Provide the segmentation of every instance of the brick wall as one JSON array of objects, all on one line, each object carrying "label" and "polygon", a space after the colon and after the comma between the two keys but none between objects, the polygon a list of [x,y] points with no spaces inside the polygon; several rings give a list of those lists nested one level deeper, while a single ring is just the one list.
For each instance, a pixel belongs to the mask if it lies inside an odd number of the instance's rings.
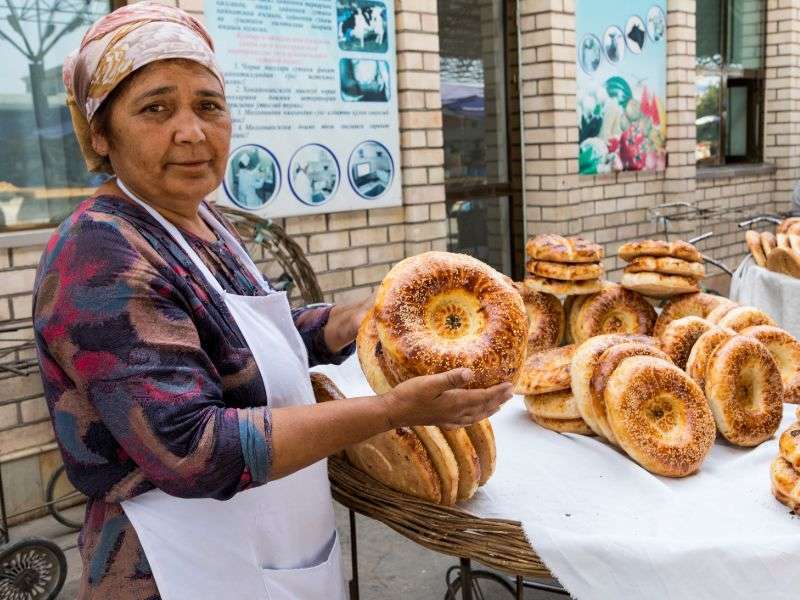
[{"label": "brick wall", "polygon": [[[46,444],[52,440],[47,409],[44,400],[41,382],[38,376],[12,376],[7,372],[0,371],[0,457],[24,447]],[[39,246],[0,249],[0,325],[6,328],[31,317],[31,293],[37,264],[43,248]],[[0,361],[6,362],[35,356],[34,350],[27,350],[10,352],[4,349],[19,346],[18,338],[23,340],[32,338],[32,329],[26,328],[0,334]]]},{"label": "brick wall", "polygon": [[[734,222],[735,217],[787,208],[791,190],[800,173],[796,155],[798,124],[794,109],[798,92],[795,66],[800,60],[799,1],[769,1],[765,159],[778,167],[777,175],[752,176],[698,180],[695,162],[695,2],[691,0],[668,0],[667,114],[668,126],[668,168],[662,173],[621,173],[599,176],[578,176],[576,101],[575,0],[522,0],[521,6],[524,132],[528,234],[555,231],[573,234],[581,233],[605,245],[610,279],[618,278],[622,264],[616,255],[618,247],[626,241],[649,236],[663,237],[662,229],[651,220],[649,210],[665,202],[686,202],[715,212],[724,211],[724,216],[702,221],[673,224],[672,236],[687,238],[713,229],[715,237],[698,245],[704,252],[735,267],[746,254],[743,235]],[[726,276],[712,283],[717,287],[727,288]]]}]

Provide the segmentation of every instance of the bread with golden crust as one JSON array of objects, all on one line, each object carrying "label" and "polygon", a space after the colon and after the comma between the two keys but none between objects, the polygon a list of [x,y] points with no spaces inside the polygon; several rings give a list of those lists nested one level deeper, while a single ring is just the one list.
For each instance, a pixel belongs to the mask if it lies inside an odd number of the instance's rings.
[{"label": "bread with golden crust", "polygon": [[794,225],[800,224],[800,217],[791,217],[782,221],[777,227],[776,233],[789,233],[789,231]]},{"label": "bread with golden crust", "polygon": [[370,310],[362,322],[356,337],[356,347],[358,359],[367,382],[376,394],[385,394],[394,387],[387,377],[381,343],[378,337],[374,319],[374,311]]},{"label": "bread with golden crust", "polygon": [[535,352],[556,347],[563,337],[565,326],[565,316],[563,307],[559,299],[554,295],[532,290],[523,283],[515,283],[515,287],[522,297],[528,318],[529,329],[527,351],[529,355]]},{"label": "bread with golden crust", "polygon": [[758,231],[748,230],[745,235],[745,241],[757,265],[761,267],[766,267],[767,259],[761,241],[761,237]]},{"label": "bread with golden crust", "polygon": [[667,242],[659,240],[640,240],[623,244],[619,249],[618,255],[626,262],[630,262],[636,258],[642,256],[661,257],[670,257],[679,259],[690,262],[703,262],[702,256],[695,246],[687,242],[683,241]]},{"label": "bread with golden crust", "polygon": [[622,361],[633,356],[649,356],[670,362],[668,356],[656,347],[642,343],[632,342],[628,342],[612,346],[603,352],[593,370],[589,386],[590,400],[595,421],[600,430],[595,432],[614,444],[619,445],[609,423],[605,403],[605,391],[610,377]]},{"label": "bread with golden crust", "polygon": [[655,310],[649,302],[639,294],[616,285],[605,287],[601,292],[587,297],[580,305],[574,304],[572,309],[575,316],[570,319],[571,339],[576,343],[581,343],[591,337],[606,334],[620,334],[649,335],[652,331],[657,317]]},{"label": "bread with golden crust", "polygon": [[590,436],[595,434],[588,426],[583,419],[579,418],[575,419],[549,419],[544,417],[540,417],[534,414],[529,412],[529,416],[532,421],[544,428],[557,433],[570,433]]},{"label": "bread with golden crust", "polygon": [[685,477],[698,470],[713,446],[716,434],[713,417],[701,390],[682,370],[667,361],[647,356],[634,356],[623,360],[609,378],[605,390],[605,404],[610,425],[619,444],[633,460],[652,473],[669,477]]},{"label": "bread with golden crust", "polygon": [[504,382],[515,382],[525,359],[528,335],[528,318],[523,301],[510,280],[487,265],[469,256],[442,252],[427,252],[401,261],[387,274],[377,291],[374,310],[377,331],[387,367],[401,381],[418,376],[435,374],[462,367],[471,368],[473,375],[469,388],[486,388]]},{"label": "bread with golden crust", "polygon": [[800,422],[794,422],[781,436],[779,442],[779,447],[780,455],[796,470],[800,470]]},{"label": "bread with golden crust", "polygon": [[782,456],[778,456],[772,463],[770,472],[773,494],[777,500],[785,505],[795,513],[800,512],[800,474]]},{"label": "bread with golden crust", "polygon": [[733,309],[720,318],[717,324],[722,327],[726,327],[738,331],[751,327],[762,325],[776,326],[775,321],[768,315],[762,311],[753,307],[745,306],[740,306]]},{"label": "bread with golden crust", "polygon": [[468,436],[474,447],[478,457],[481,473],[479,484],[481,486],[487,483],[496,470],[496,444],[493,429],[489,419],[485,419],[465,428]]},{"label": "bread with golden crust", "polygon": [[657,319],[652,335],[657,338],[661,337],[668,324],[674,320],[689,316],[695,316],[706,319],[711,311],[722,303],[731,301],[723,297],[706,293],[698,292],[678,296],[671,298],[663,308]]},{"label": "bread with golden crust", "polygon": [[796,278],[800,278],[800,255],[791,248],[776,248],[770,254],[767,260],[767,268],[771,271]]},{"label": "bread with golden crust", "polygon": [[577,329],[577,319],[582,305],[591,295],[579,295],[577,296],[570,296],[565,300],[566,328],[566,337],[570,343],[574,342],[572,335],[573,330]]},{"label": "bread with golden crust", "polygon": [[783,389],[779,369],[767,348],[757,340],[748,336],[738,335],[718,346],[711,356],[706,369],[705,392],[719,430],[728,441],[736,445],[748,447],[756,446],[771,438],[779,427],[783,414],[782,393]]},{"label": "bread with golden crust", "polygon": [[527,357],[515,389],[515,393],[523,395],[533,395],[570,389],[570,366],[576,348],[574,344],[566,346],[538,352]]},{"label": "bread with golden crust", "polygon": [[599,245],[578,237],[566,237],[554,234],[542,234],[528,240],[526,244],[526,251],[528,258],[536,260],[563,263],[599,263],[604,257],[603,248]]},{"label": "bread with golden crust", "polygon": [[534,290],[559,296],[582,295],[596,293],[602,289],[603,282],[599,279],[578,281],[564,281],[553,279],[549,279],[531,275],[527,275],[525,279],[525,285]]},{"label": "bread with golden crust", "polygon": [[705,318],[709,321],[715,324],[719,324],[720,320],[731,311],[740,306],[739,304],[726,298],[725,301],[722,302],[709,313]]},{"label": "bread with golden crust", "polygon": [[600,362],[602,354],[609,348],[615,345],[627,342],[638,342],[648,345],[656,346],[656,340],[643,336],[629,336],[609,334],[594,337],[587,340],[578,346],[574,352],[570,369],[570,385],[582,418],[593,431],[602,433],[602,429],[599,425],[592,401],[591,390],[591,379],[595,369]]},{"label": "bread with golden crust", "polygon": [[324,374],[312,371],[309,375],[316,402],[319,403],[344,399],[345,397],[332,380]]},{"label": "bread with golden crust", "polygon": [[435,503],[441,503],[441,481],[432,464],[428,454],[416,434],[409,428],[404,427],[391,430],[373,437],[363,442],[347,447],[345,451],[348,461],[354,466],[374,479],[393,490]]},{"label": "bread with golden crust", "polygon": [[526,265],[526,269],[528,274],[548,279],[552,279],[564,281],[577,281],[599,279],[603,277],[604,273],[604,269],[600,263],[578,263],[572,264],[533,260],[529,260]]},{"label": "bread with golden crust", "polygon": [[422,444],[439,479],[441,490],[441,497],[440,504],[447,506],[453,506],[457,500],[459,481],[459,472],[457,460],[450,446],[439,428],[434,426],[416,426],[411,428]]},{"label": "bread with golden crust", "polygon": [[641,256],[633,259],[626,267],[626,272],[634,273],[641,272],[654,272],[669,275],[677,275],[699,279],[705,278],[706,273],[704,264],[700,262],[691,262],[676,258],[670,257],[659,257]]},{"label": "bread with golden crust", "polygon": [[527,409],[532,414],[545,419],[570,420],[581,418],[574,396],[570,389],[534,395],[526,395],[524,398]]},{"label": "bread with golden crust", "polygon": [[677,295],[695,292],[699,291],[697,279],[674,275],[665,275],[658,273],[640,273],[623,272],[621,285],[628,289],[653,298],[668,298]]},{"label": "bread with golden crust", "polygon": [[800,342],[786,331],[777,327],[767,326],[756,326],[742,330],[741,334],[753,337],[762,343],[769,351],[776,363],[780,372],[783,385],[783,402],[795,404],[800,404]]},{"label": "bread with golden crust", "polygon": [[699,317],[689,316],[671,322],[659,339],[660,346],[674,364],[680,368],[685,369],[690,354],[696,342],[702,335],[716,326],[708,321]]},{"label": "bread with golden crust", "polygon": [[703,390],[705,391],[706,371],[709,360],[714,351],[721,344],[736,336],[738,332],[725,328],[716,326],[700,336],[694,344],[687,360],[685,369],[687,373],[698,385]]},{"label": "bread with golden crust", "polygon": [[777,248],[777,241],[776,237],[773,233],[768,231],[760,232],[760,241],[765,258],[769,256],[773,249]]},{"label": "bread with golden crust", "polygon": [[458,465],[459,476],[457,496],[458,502],[470,499],[476,492],[481,480],[481,468],[479,459],[476,451],[465,429],[460,427],[452,430],[441,429],[442,434],[447,441],[454,455]]}]

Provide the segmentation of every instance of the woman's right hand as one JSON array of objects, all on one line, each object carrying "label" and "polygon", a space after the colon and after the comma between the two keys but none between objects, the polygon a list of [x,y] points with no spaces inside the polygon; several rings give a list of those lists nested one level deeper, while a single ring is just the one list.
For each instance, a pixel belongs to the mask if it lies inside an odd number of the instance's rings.
[{"label": "woman's right hand", "polygon": [[420,425],[434,425],[448,427],[466,426],[487,418],[496,412],[502,404],[513,396],[513,386],[509,383],[500,384],[486,389],[463,389],[472,378],[472,372],[468,369],[456,369],[441,374],[417,377],[400,384],[383,396],[388,424],[391,428]]}]

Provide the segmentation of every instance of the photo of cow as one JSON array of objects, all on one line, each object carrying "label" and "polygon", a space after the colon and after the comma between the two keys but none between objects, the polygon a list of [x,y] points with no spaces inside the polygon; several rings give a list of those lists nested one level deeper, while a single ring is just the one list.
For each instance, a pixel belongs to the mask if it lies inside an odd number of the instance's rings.
[{"label": "photo of cow", "polygon": [[389,32],[387,10],[384,3],[372,0],[338,0],[337,5],[338,42],[341,50],[357,52],[386,53],[388,49],[388,40]]}]

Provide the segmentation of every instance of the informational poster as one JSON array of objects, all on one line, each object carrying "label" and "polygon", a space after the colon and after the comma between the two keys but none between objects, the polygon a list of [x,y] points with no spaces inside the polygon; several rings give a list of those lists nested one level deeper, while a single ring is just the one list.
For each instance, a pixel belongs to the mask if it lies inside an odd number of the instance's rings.
[{"label": "informational poster", "polygon": [[656,171],[666,169],[666,57],[667,39],[666,0],[576,0],[577,84],[577,115],[579,127],[579,170],[581,174],[592,175],[621,171]]},{"label": "informational poster", "polygon": [[205,20],[215,42],[217,56],[226,79],[226,92],[233,120],[232,144],[224,181],[217,200],[265,217],[282,217],[391,206],[401,204],[400,152],[393,0],[205,0]]}]

